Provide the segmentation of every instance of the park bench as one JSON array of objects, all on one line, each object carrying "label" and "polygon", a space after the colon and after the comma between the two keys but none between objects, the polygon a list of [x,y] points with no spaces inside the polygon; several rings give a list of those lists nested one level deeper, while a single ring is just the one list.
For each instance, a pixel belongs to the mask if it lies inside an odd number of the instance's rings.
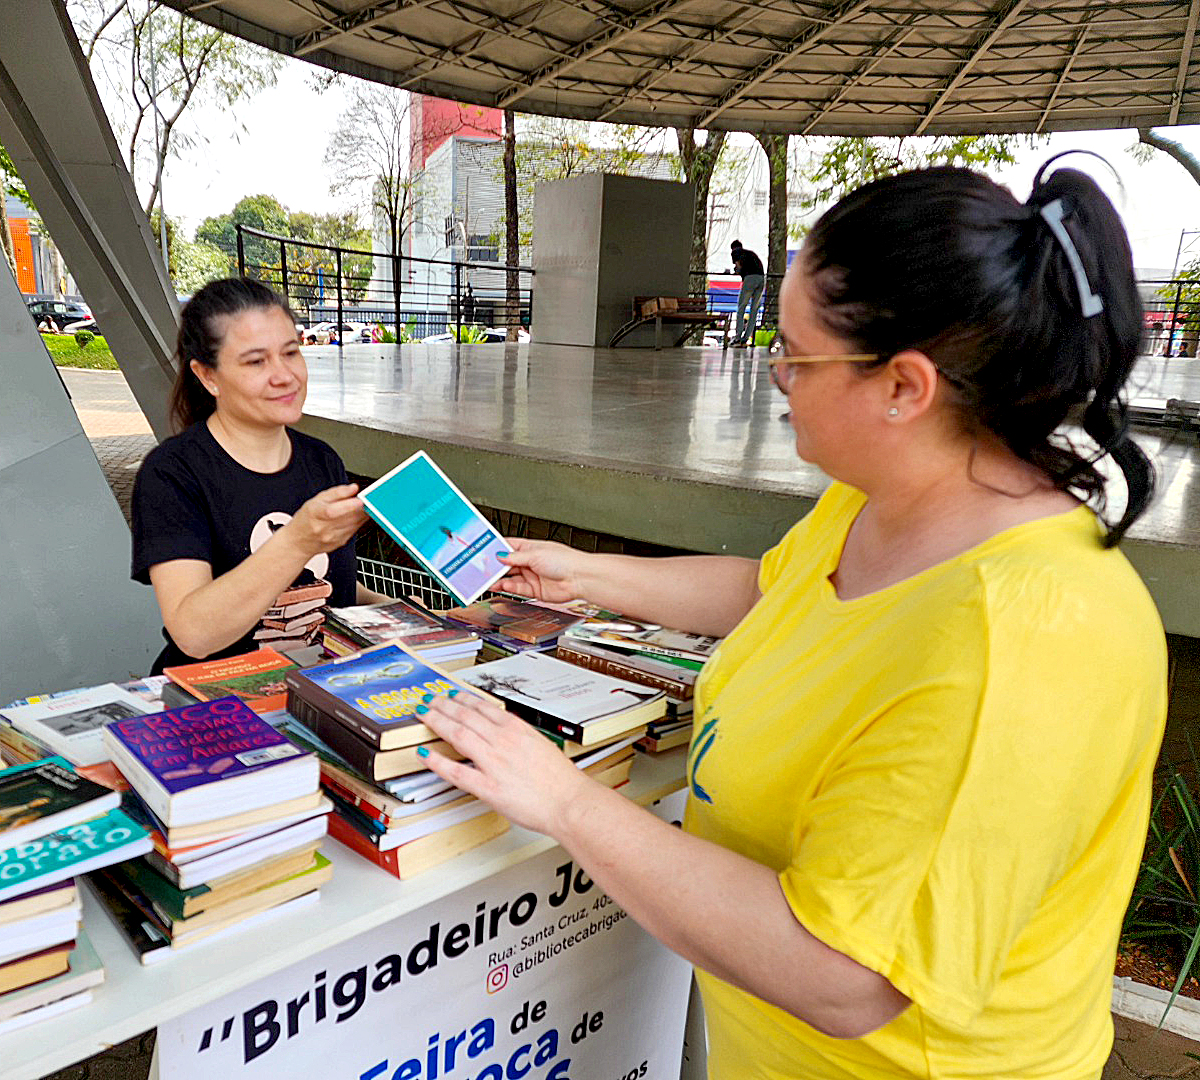
[{"label": "park bench", "polygon": [[672,347],[679,347],[688,336],[698,328],[713,328],[722,330],[722,349],[727,347],[729,314],[725,313],[709,312],[706,306],[706,298],[702,296],[670,297],[651,296],[634,297],[632,304],[632,318],[618,329],[609,342],[609,348],[614,347],[626,336],[639,327],[653,323],[655,330],[654,348],[661,351],[663,325],[667,324],[684,327]]}]

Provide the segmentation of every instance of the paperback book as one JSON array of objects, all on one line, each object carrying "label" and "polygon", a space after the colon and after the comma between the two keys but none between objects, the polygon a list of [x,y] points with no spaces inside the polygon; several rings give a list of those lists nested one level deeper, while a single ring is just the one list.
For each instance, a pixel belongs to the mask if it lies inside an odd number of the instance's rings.
[{"label": "paperback book", "polygon": [[95,766],[110,760],[102,736],[104,727],[113,722],[143,715],[150,709],[145,701],[114,683],[51,696],[30,704],[0,710],[0,715],[18,731],[29,736],[56,754],[79,766]]},{"label": "paperback book", "polygon": [[397,640],[412,650],[424,652],[429,649],[454,645],[474,646],[478,636],[463,627],[447,622],[414,602],[401,599],[380,604],[362,605],[330,609],[326,627],[342,633],[360,649]]},{"label": "paperback book", "polygon": [[208,701],[232,695],[239,698],[259,714],[285,708],[287,692],[285,676],[288,671],[297,670],[298,665],[271,648],[263,647],[253,652],[227,658],[168,668],[165,672],[171,680],[198,701]]},{"label": "paperback book", "polygon": [[106,728],[103,736],[114,761],[157,818],[169,828],[197,824],[309,794],[318,787],[317,758],[302,751],[236,697],[230,697],[117,722]]},{"label": "paperback book", "polygon": [[461,673],[464,681],[502,700],[507,708],[535,725],[585,746],[593,745],[665,715],[667,697],[662,691],[584,669],[542,653],[524,653],[478,666]]},{"label": "paperback book", "polygon": [[721,643],[721,638],[675,630],[623,617],[613,621],[583,621],[565,631],[564,639],[595,643],[625,652],[640,653],[685,661],[695,664],[702,664],[709,659]]},{"label": "paperback book", "polygon": [[0,847],[13,848],[71,825],[99,816],[119,806],[119,794],[78,775],[65,759],[55,757],[29,764],[0,769]]},{"label": "paperback book", "polygon": [[435,577],[462,605],[471,603],[508,572],[496,555],[507,551],[508,544],[424,451],[419,451],[359,493],[369,515]]},{"label": "paperback book", "polygon": [[448,609],[445,613],[446,618],[476,629],[486,641],[503,646],[513,641],[522,645],[539,645],[557,640],[567,629],[584,621],[581,615],[505,596],[493,596],[465,606]]},{"label": "paperback book", "polygon": [[0,999],[0,1022],[4,1022],[95,987],[103,981],[104,969],[85,931],[80,930],[74,944],[67,957],[67,970],[59,975],[38,981],[19,990],[4,994]]},{"label": "paperback book", "polygon": [[[360,739],[380,750],[392,750],[428,741],[434,737],[415,712],[425,695],[444,696],[452,690],[475,692],[455,674],[451,674],[425,660],[400,644],[391,644],[322,665],[288,673],[289,711],[296,715],[299,701],[344,725]],[[316,729],[320,737],[342,752],[322,729]],[[301,721],[312,726],[304,716]]]}]

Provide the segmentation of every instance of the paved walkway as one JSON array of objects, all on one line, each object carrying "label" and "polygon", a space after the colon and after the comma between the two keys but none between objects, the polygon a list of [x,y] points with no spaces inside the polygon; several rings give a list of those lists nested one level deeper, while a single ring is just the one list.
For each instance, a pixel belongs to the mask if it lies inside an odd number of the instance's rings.
[{"label": "paved walkway", "polygon": [[[141,460],[156,441],[121,373],[113,372],[61,369],[63,378],[102,467],[128,520],[133,478]],[[1200,1062],[1187,1057],[1189,1053],[1200,1053],[1200,1044],[1116,1017],[1116,1041],[1112,1057],[1104,1071],[1103,1080],[1200,1080]],[[103,1054],[46,1078],[46,1080],[146,1080],[154,1034],[150,1031]]]}]

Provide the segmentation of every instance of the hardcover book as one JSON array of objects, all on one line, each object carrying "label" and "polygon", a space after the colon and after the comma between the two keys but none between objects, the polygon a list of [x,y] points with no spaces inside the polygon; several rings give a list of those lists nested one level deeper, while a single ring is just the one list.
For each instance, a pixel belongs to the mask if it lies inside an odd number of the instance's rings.
[{"label": "hardcover book", "polygon": [[152,845],[147,831],[119,809],[112,809],[101,817],[73,825],[16,847],[0,849],[0,900],[25,894],[74,876],[148,852]]},{"label": "hardcover book", "polygon": [[109,723],[145,714],[149,707],[143,700],[114,683],[51,696],[34,703],[0,710],[0,714],[19,731],[26,734],[75,765],[92,766],[108,761],[108,755],[102,739],[103,728]]},{"label": "hardcover book", "polygon": [[[433,735],[420,720],[416,709],[425,695],[444,696],[454,689],[477,693],[466,683],[399,644],[391,644],[349,657],[287,674],[287,685],[296,697],[344,725],[360,739],[380,750],[392,750],[432,740]],[[316,732],[341,753],[341,749],[321,729]]]},{"label": "hardcover book", "polygon": [[317,758],[302,751],[236,697],[229,697],[118,722],[105,729],[104,736],[112,758],[151,810],[168,828],[202,823],[308,794],[318,787]]},{"label": "hardcover book", "polygon": [[707,661],[721,644],[721,638],[675,630],[623,617],[614,621],[584,621],[568,629],[564,635],[565,639],[592,642],[625,652],[637,652],[700,663]]},{"label": "hardcover book", "polygon": [[431,647],[474,642],[477,636],[470,631],[456,625],[449,624],[417,604],[402,599],[380,604],[352,606],[330,610],[328,624],[336,632],[340,631],[361,648],[399,640],[410,649],[421,651]]},{"label": "hardcover book", "polygon": [[29,764],[0,769],[0,847],[12,848],[63,828],[102,814],[119,806],[119,794],[78,775],[64,759],[55,757]]},{"label": "hardcover book", "polygon": [[287,690],[284,678],[287,672],[299,669],[297,665],[271,648],[264,647],[249,653],[222,659],[169,668],[164,671],[174,682],[198,701],[208,701],[231,695],[237,696],[259,714],[285,708]]},{"label": "hardcover book", "polygon": [[662,691],[581,668],[541,653],[524,653],[478,666],[460,674],[464,681],[503,700],[506,708],[537,726],[586,746],[593,745],[622,732],[636,728],[665,714],[667,697]]},{"label": "hardcover book", "polygon": [[498,560],[497,553],[507,551],[508,544],[425,452],[419,451],[359,493],[369,515],[431,573],[462,605],[471,603],[508,572]]}]

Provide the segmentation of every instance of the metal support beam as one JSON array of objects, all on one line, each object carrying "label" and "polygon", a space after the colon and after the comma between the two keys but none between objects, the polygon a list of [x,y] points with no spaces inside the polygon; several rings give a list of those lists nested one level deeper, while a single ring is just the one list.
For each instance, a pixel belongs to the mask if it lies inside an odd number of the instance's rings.
[{"label": "metal support beam", "polygon": [[501,96],[496,103],[497,108],[507,108],[531,91],[553,81],[562,74],[630,37],[651,28],[674,12],[688,7],[690,0],[654,0],[650,4],[608,26],[602,31],[584,40],[570,50],[569,58],[552,62],[533,74],[525,84]]},{"label": "metal support beam", "polygon": [[362,8],[329,21],[324,27],[313,30],[295,39],[292,51],[294,56],[302,58],[336,40],[368,29],[384,21],[400,12],[432,6],[437,0],[387,0],[381,3],[371,3]]},{"label": "metal support beam", "polygon": [[1189,11],[1187,24],[1181,48],[1181,57],[1172,98],[1168,124],[1174,126],[1177,121],[1191,59],[1198,18],[1200,14],[1200,0],[1192,0]]},{"label": "metal support beam", "polygon": [[946,83],[935,100],[916,127],[914,134],[919,135],[923,134],[940,109],[991,46],[1027,5],[1028,0],[1014,0],[994,18],[989,28],[973,47],[971,54]]},{"label": "metal support beam", "polygon": [[810,48],[836,28],[853,19],[870,6],[869,0],[848,0],[830,12],[828,20],[815,27],[810,27],[781,46],[780,55],[764,62],[750,72],[719,100],[715,107],[696,120],[695,127],[706,128],[718,117],[777,71],[784,67],[797,55]]},{"label": "metal support beam", "polygon": [[1090,22],[1082,29],[1046,103],[1036,128],[1036,133],[1040,134],[1056,102],[1060,92],[1086,40],[1091,27]]},{"label": "metal support beam", "polygon": [[29,190],[38,211],[93,311],[146,417],[159,438],[168,433],[167,402],[174,371],[172,360],[178,305],[149,224],[140,206],[62,0],[6,0],[3,33],[0,37],[0,138]]}]

